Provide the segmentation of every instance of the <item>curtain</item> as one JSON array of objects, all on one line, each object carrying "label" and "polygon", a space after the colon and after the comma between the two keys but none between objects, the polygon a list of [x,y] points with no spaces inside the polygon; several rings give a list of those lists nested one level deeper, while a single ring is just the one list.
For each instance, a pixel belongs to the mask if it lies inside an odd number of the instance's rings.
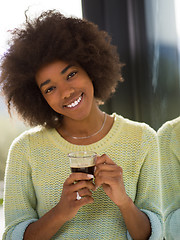
[{"label": "curtain", "polygon": [[125,80],[123,83],[119,83],[116,93],[102,108],[109,113],[116,112],[127,118],[138,121],[147,123],[156,130],[165,122],[179,116],[180,112],[180,86],[179,55],[177,45],[178,40],[177,38],[174,1],[170,0],[141,0],[137,1],[131,0],[82,0],[83,17],[97,24],[99,28],[108,32],[112,38],[112,44],[116,45],[117,47],[121,62],[125,63],[123,70],[123,76]]}]

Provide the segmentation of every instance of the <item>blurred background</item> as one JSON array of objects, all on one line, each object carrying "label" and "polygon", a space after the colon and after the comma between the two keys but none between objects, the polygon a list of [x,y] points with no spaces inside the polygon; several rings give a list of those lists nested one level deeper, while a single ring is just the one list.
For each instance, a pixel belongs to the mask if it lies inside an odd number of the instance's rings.
[{"label": "blurred background", "polygon": [[104,108],[109,112],[117,112],[122,115],[131,119],[147,123],[156,130],[165,122],[179,116],[180,110],[180,50],[180,0],[140,0],[136,1],[132,0],[114,0],[110,1],[106,0],[82,0],[83,12],[84,17],[98,24],[100,28],[108,31],[112,37],[112,41],[117,47],[121,61],[126,64],[123,70],[124,83],[120,84],[116,93]]},{"label": "blurred background", "polygon": [[[121,62],[125,63],[123,71],[124,82],[119,84],[115,95],[101,108],[109,113],[117,112],[123,116],[133,120],[147,123],[156,130],[164,123],[177,117],[180,115],[180,0],[140,0],[136,1],[132,0],[53,0],[49,1],[43,0],[7,0],[0,4],[0,30],[1,34],[0,41],[0,57],[7,51],[7,41],[10,35],[7,31],[16,28],[25,21],[24,11],[29,9],[28,14],[33,17],[37,16],[44,10],[53,9],[57,9],[67,16],[75,16],[81,18],[85,18],[97,24],[99,28],[106,31],[111,35],[113,44],[117,46]],[[3,195],[3,186],[4,172],[8,150],[12,140],[27,128],[14,112],[11,119],[9,116],[4,101],[3,96],[0,95],[0,195],[1,203]],[[0,209],[0,226],[3,226],[2,215],[2,203]]]}]

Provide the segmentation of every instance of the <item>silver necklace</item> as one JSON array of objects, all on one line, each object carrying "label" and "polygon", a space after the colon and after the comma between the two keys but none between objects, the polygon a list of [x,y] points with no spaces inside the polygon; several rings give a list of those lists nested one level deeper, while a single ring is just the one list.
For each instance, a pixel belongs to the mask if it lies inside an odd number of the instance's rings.
[{"label": "silver necklace", "polygon": [[107,117],[106,113],[104,113],[104,120],[102,125],[100,129],[95,133],[91,135],[82,137],[68,136],[70,137],[77,140],[80,139],[87,139],[96,135],[100,132],[101,132],[104,127]]}]

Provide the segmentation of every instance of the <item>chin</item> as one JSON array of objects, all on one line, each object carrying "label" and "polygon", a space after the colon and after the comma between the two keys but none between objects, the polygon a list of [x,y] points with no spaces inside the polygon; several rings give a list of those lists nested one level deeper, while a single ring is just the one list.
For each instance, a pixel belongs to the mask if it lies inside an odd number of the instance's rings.
[{"label": "chin", "polygon": [[81,111],[77,111],[71,114],[68,114],[68,116],[66,115],[64,115],[64,120],[68,118],[69,119],[71,119],[77,121],[82,121],[88,118],[90,114],[90,111],[87,111],[87,108],[86,111],[82,111],[81,109]]}]

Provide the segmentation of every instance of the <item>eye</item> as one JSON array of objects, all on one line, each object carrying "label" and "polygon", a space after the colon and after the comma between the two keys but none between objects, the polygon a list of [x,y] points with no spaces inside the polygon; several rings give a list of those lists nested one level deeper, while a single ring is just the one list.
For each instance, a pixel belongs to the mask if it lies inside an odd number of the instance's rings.
[{"label": "eye", "polygon": [[49,88],[45,90],[45,94],[47,94],[51,92],[56,88],[54,87],[49,87]]},{"label": "eye", "polygon": [[75,71],[71,72],[71,73],[67,75],[67,80],[73,77],[77,74],[77,71]]}]

